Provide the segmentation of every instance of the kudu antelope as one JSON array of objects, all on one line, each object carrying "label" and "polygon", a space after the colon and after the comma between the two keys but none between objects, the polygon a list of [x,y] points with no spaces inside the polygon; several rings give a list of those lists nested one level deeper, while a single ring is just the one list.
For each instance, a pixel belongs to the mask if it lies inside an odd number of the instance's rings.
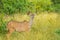
[{"label": "kudu antelope", "polygon": [[7,39],[9,40],[10,35],[15,31],[19,32],[28,31],[29,31],[33,22],[34,14],[33,14],[29,12],[28,13],[29,17],[30,15],[30,20],[28,21],[19,22],[17,21],[9,21],[7,25],[8,32],[7,35]]}]

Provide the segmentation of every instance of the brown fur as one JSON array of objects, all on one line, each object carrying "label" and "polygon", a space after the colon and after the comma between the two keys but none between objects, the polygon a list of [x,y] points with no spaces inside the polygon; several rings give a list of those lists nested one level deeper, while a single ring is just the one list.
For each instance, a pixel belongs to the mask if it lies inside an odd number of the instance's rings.
[{"label": "brown fur", "polygon": [[18,32],[28,31],[30,29],[29,26],[29,22],[27,21],[20,22],[14,21],[9,21],[7,25],[8,32],[7,35],[8,40],[10,36],[15,30]]},{"label": "brown fur", "polygon": [[[13,29],[19,32],[28,30],[29,26],[29,22],[27,21],[20,22],[14,21],[10,21],[7,25],[8,30]],[[18,31],[18,29],[19,29],[19,30]]]}]

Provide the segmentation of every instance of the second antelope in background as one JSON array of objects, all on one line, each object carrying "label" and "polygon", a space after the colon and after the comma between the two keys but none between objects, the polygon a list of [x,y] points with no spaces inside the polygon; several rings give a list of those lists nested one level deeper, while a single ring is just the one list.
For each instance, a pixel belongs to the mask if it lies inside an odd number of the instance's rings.
[{"label": "second antelope in background", "polygon": [[35,15],[30,12],[28,12],[29,17],[30,15],[30,20],[28,21],[24,21],[20,22],[11,20],[11,21],[8,22],[7,27],[8,31],[7,36],[8,40],[10,36],[14,31],[20,32],[25,31],[29,31],[33,22],[34,16]]}]

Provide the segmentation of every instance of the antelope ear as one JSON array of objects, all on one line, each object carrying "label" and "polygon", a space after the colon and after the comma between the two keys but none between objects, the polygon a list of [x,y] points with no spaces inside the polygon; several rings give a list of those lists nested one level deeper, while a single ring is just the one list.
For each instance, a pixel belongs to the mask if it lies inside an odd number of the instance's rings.
[{"label": "antelope ear", "polygon": [[27,11],[27,15],[30,15],[31,14],[30,10],[28,13]]}]

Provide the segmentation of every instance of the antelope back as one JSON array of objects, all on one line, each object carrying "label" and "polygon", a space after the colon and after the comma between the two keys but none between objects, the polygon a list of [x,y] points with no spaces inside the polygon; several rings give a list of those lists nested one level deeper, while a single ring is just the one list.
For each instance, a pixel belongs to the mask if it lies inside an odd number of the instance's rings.
[{"label": "antelope back", "polygon": [[22,31],[26,31],[29,30],[29,22],[25,21],[23,22],[11,21],[10,21],[7,26],[8,29],[10,29],[8,30],[13,29],[20,32]]}]

